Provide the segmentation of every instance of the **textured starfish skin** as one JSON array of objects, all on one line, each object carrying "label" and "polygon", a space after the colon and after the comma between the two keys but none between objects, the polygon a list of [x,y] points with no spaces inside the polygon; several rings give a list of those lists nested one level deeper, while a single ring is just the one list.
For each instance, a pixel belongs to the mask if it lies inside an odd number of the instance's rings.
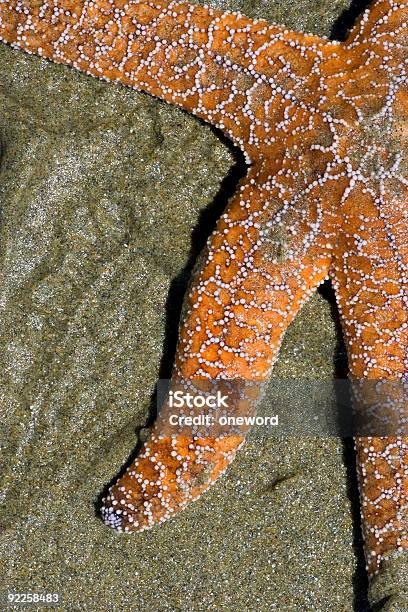
[{"label": "textured starfish skin", "polygon": [[[243,150],[250,167],[207,244],[203,267],[196,275],[188,299],[186,315],[181,330],[172,382],[226,379],[262,382],[269,376],[288,325],[319,284],[330,276],[335,288],[353,378],[403,380],[408,373],[407,270],[408,262],[408,1],[377,0],[364,14],[344,44],[336,43],[315,36],[292,32],[261,20],[184,3],[85,0],[0,0],[0,40],[26,51],[74,67],[89,74],[144,91],[177,105],[219,127]],[[111,489],[102,509],[105,523],[121,531],[142,531],[170,517],[198,497],[225,469],[244,440],[244,435],[198,438],[185,435],[162,437],[157,426],[134,463]],[[383,559],[395,550],[408,549],[408,437],[357,438],[356,444],[368,573],[377,573]]]}]

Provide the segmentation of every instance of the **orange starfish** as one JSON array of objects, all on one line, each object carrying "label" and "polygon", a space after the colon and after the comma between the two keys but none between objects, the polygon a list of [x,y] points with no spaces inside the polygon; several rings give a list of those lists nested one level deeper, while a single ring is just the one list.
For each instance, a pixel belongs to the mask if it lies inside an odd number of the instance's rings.
[{"label": "orange starfish", "polygon": [[[243,150],[250,167],[207,244],[203,266],[194,279],[181,332],[173,378],[173,390],[207,379],[260,383],[268,378],[288,325],[321,282],[330,276],[334,284],[349,355],[350,372],[355,379],[386,379],[403,381],[408,372],[408,319],[407,315],[408,213],[408,63],[408,0],[376,0],[342,44],[231,13],[185,3],[123,0],[0,0],[0,39],[13,46],[74,67],[89,74],[145,91],[179,106],[218,127]],[[200,495],[222,473],[244,440],[244,433],[224,436],[163,435],[157,425],[135,462],[110,490],[101,512],[106,523],[120,531],[141,531],[167,519]],[[396,550],[408,549],[408,437],[364,437],[356,440],[367,560],[370,576],[378,570],[382,560]]]}]

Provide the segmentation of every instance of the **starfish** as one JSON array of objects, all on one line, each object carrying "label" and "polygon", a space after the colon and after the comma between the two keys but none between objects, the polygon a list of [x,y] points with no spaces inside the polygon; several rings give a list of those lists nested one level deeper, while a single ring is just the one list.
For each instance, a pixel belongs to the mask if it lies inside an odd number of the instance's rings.
[{"label": "starfish", "polygon": [[[172,380],[172,389],[186,389],[206,381],[238,381],[258,387],[269,377],[285,332],[303,304],[327,277],[333,282],[348,352],[350,373],[354,380],[404,382],[408,374],[408,318],[407,313],[408,217],[408,0],[377,0],[366,10],[344,43],[293,31],[234,12],[224,12],[205,6],[159,0],[0,0],[0,40],[14,47],[75,68],[93,76],[144,91],[183,108],[220,129],[244,152],[249,168],[211,236],[187,298]],[[227,435],[197,435],[185,430],[166,436],[158,423],[132,465],[110,490],[101,509],[105,523],[119,531],[142,531],[168,519],[201,495],[227,467],[246,438],[243,430]],[[368,573],[373,576],[387,557],[408,547],[408,438],[403,435],[378,436],[356,437],[357,461]],[[259,394],[244,391],[243,407],[247,411]]]}]

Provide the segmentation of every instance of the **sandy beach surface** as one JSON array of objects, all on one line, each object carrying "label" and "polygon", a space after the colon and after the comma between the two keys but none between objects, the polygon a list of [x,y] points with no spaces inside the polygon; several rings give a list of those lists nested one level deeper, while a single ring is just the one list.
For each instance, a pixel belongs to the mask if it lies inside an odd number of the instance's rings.
[{"label": "sandy beach surface", "polygon": [[[359,527],[352,445],[334,437],[251,438],[225,476],[202,498],[169,523],[139,535],[119,535],[102,524],[97,511],[100,495],[129,457],[148,418],[156,382],[170,373],[183,293],[192,264],[242,171],[242,161],[218,134],[194,118],[148,96],[94,80],[69,70],[0,46],[0,261],[0,396],[1,442],[0,555],[5,567],[0,573],[0,592],[58,593],[60,610],[200,610],[367,611],[367,590]],[[274,374],[276,378],[331,379],[345,364],[332,293],[326,286],[308,303],[288,333]],[[349,0],[231,1],[217,5],[328,36]]]}]

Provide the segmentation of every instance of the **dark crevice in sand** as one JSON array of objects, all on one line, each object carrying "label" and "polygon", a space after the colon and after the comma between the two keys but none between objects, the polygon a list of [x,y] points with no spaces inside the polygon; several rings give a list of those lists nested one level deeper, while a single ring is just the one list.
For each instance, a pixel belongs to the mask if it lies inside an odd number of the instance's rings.
[{"label": "dark crevice in sand", "polygon": [[350,7],[343,11],[332,27],[330,37],[333,40],[344,41],[347,37],[348,34],[356,22],[358,18],[371,3],[373,0],[352,0]]},{"label": "dark crevice in sand", "polygon": [[356,567],[353,578],[354,602],[354,612],[370,612],[371,608],[368,601],[368,581],[363,546],[363,538],[361,526],[360,504],[356,466],[356,461],[354,443],[353,438],[345,438],[343,444],[343,458],[347,474],[347,493],[350,501],[353,520],[353,546],[355,554],[356,563]]}]

